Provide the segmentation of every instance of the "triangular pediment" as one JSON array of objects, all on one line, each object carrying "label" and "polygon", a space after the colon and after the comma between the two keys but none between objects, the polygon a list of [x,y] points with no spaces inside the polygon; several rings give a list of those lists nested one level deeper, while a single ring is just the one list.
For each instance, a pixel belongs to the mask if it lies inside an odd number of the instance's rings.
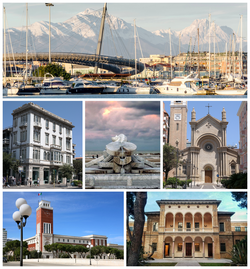
[{"label": "triangular pediment", "polygon": [[207,121],[209,119],[214,121],[220,124],[221,121],[217,119],[214,117],[213,117],[209,114],[206,115],[206,116],[196,121],[197,125],[198,124],[202,122]]}]

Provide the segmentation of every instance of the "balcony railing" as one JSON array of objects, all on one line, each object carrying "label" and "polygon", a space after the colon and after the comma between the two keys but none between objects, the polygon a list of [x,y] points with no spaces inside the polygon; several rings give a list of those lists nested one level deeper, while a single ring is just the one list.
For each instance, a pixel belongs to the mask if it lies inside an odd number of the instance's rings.
[{"label": "balcony railing", "polygon": [[62,147],[59,145],[51,144],[50,146],[51,150],[52,148],[56,149],[61,150]]},{"label": "balcony railing", "polygon": [[40,127],[41,128],[42,127],[41,122],[35,122],[32,124],[36,127]]},{"label": "balcony railing", "polygon": [[10,142],[10,140],[6,138],[3,139],[3,144],[7,144],[7,146]]},{"label": "balcony railing", "polygon": [[205,227],[203,228],[165,228],[165,232],[213,232],[213,228],[212,227],[210,228]]}]

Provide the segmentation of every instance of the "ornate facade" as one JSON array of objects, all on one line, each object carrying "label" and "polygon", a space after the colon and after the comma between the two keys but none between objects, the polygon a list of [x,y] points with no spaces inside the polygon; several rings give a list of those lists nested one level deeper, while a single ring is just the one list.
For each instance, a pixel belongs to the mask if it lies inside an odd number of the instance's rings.
[{"label": "ornate facade", "polygon": [[155,251],[153,257],[157,259],[170,258],[183,258],[187,257],[194,258],[212,258],[217,259],[229,257],[229,253],[236,242],[244,238],[247,234],[246,222],[237,222],[237,230],[233,231],[231,221],[231,217],[235,212],[226,212],[218,211],[218,207],[222,201],[219,200],[160,200],[156,201],[160,208],[160,211],[152,212],[146,212],[147,220],[143,235],[143,244],[145,255],[152,253],[152,247]]}]

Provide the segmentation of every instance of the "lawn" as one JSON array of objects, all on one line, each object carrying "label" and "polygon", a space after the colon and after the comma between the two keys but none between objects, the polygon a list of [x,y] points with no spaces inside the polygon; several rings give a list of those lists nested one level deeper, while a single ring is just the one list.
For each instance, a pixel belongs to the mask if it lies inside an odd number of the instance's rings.
[{"label": "lawn", "polygon": [[142,266],[174,266],[178,263],[146,263]]}]

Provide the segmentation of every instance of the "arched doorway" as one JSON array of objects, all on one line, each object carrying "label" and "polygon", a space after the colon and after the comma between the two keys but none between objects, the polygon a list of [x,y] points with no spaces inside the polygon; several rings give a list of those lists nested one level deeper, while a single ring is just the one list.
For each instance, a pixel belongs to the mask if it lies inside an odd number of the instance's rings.
[{"label": "arched doorway", "polygon": [[171,253],[173,240],[172,237],[169,236],[165,238],[164,249],[164,258],[170,258],[172,257]]},{"label": "arched doorway", "polygon": [[212,174],[213,170],[211,166],[206,166],[205,169],[205,183],[212,183]]}]

